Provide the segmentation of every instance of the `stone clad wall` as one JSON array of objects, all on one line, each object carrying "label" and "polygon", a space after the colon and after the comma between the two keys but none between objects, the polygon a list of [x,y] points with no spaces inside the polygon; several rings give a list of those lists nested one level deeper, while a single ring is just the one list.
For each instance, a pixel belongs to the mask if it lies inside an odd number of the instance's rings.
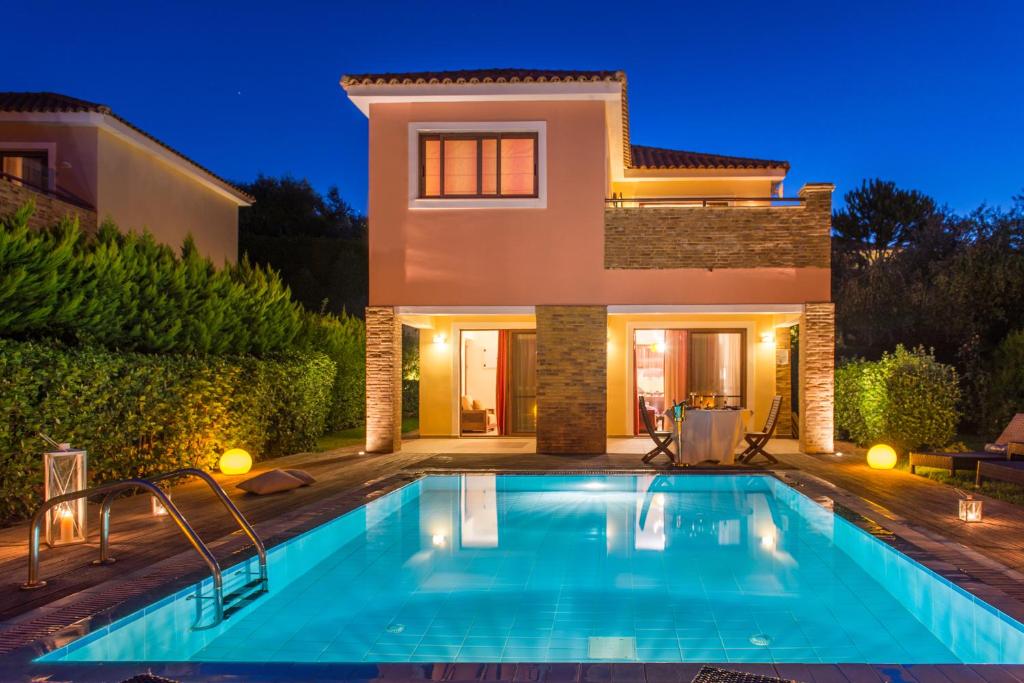
[{"label": "stone clad wall", "polygon": [[[776,362],[775,368],[776,378],[776,386],[775,393],[782,397],[775,435],[779,437],[793,437],[792,420],[792,395],[791,364],[792,360],[790,356],[790,363],[783,365]],[[788,356],[791,344],[791,331],[789,327],[780,327],[775,329],[776,339],[776,353],[778,358],[778,351],[786,351]]]},{"label": "stone clad wall", "polygon": [[687,207],[605,208],[605,269],[635,269],[639,270],[693,268],[719,269],[736,268],[830,268],[831,184],[807,185],[799,193],[806,200],[799,206]]},{"label": "stone clad wall", "polygon": [[0,178],[0,215],[6,215],[14,212],[30,201],[34,202],[35,208],[29,220],[29,227],[40,229],[52,226],[66,216],[77,217],[84,232],[95,232],[97,228],[97,215],[95,211],[70,204],[59,199],[20,185],[6,178]]},{"label": "stone clad wall", "polygon": [[389,453],[401,450],[401,425],[402,393],[401,389],[402,341],[401,325],[393,307],[366,307],[366,451],[370,453]]},{"label": "stone clad wall", "polygon": [[539,453],[570,454],[604,453],[606,449],[607,365],[607,308],[603,306],[560,306],[544,305],[536,307],[537,351],[537,449]]},{"label": "stone clad wall", "polygon": [[799,376],[802,389],[799,413],[799,435],[801,451],[811,453],[830,453],[834,451],[834,398],[835,312],[833,303],[806,303],[801,317],[799,349]]}]

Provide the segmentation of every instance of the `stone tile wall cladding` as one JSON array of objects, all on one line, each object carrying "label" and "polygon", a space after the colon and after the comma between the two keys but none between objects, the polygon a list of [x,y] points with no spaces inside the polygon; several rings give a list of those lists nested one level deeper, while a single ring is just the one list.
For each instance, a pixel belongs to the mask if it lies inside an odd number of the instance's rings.
[{"label": "stone tile wall cladding", "polygon": [[402,338],[401,324],[393,307],[366,307],[366,451],[372,453],[389,453],[401,450],[401,427],[402,393],[401,388]]},{"label": "stone tile wall cladding", "polygon": [[35,205],[33,213],[29,220],[29,226],[36,229],[47,228],[57,223],[65,216],[77,217],[81,228],[87,232],[95,232],[98,224],[95,211],[77,206],[18,184],[6,178],[0,178],[0,215],[12,214],[30,201]]},{"label": "stone tile wall cladding", "polygon": [[780,437],[793,437],[792,420],[792,391],[791,368],[790,361],[785,364],[778,363],[781,351],[788,361],[791,360],[789,352],[791,344],[791,329],[787,327],[780,327],[775,329],[776,337],[776,384],[775,393],[781,397],[780,409],[775,434]]},{"label": "stone tile wall cladding", "polygon": [[806,185],[799,193],[805,201],[802,205],[767,207],[688,207],[605,208],[605,247],[604,264],[606,269],[734,268],[777,267],[781,268],[830,267],[831,184]]},{"label": "stone tile wall cladding", "polygon": [[833,303],[806,303],[801,318],[799,344],[799,381],[802,388],[799,410],[799,437],[801,450],[808,453],[830,453],[834,451],[833,435],[834,383],[835,311]]},{"label": "stone tile wall cladding", "polygon": [[558,306],[544,305],[536,307],[537,349],[537,447],[538,453],[567,454],[605,453],[606,449],[607,362],[607,308],[603,306]]}]

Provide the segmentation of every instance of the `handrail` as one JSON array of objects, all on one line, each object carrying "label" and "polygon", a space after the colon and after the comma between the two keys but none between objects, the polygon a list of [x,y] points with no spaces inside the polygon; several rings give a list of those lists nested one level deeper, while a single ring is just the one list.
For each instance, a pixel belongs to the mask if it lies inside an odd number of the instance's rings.
[{"label": "handrail", "polygon": [[[148,482],[156,482],[181,476],[193,476],[202,479],[211,489],[241,529],[248,537],[255,547],[258,555],[260,568],[260,578],[263,590],[267,589],[268,581],[266,551],[265,546],[252,527],[230,499],[224,490],[207,472],[194,468],[184,468],[147,478]],[[126,489],[109,492],[103,499],[100,512],[100,557],[97,564],[109,564],[116,560],[109,555],[109,535],[110,513],[114,499]]]},{"label": "handrail", "polygon": [[[806,198],[800,197],[746,197],[724,196],[686,196],[682,197],[615,197],[605,198],[605,204],[619,205],[623,203],[662,204],[689,202],[695,206],[698,201],[703,207],[707,207],[708,202],[777,202],[804,203]],[[737,207],[741,208],[753,208],[751,207]]]},{"label": "handrail", "polygon": [[214,584],[218,621],[223,616],[223,586],[221,569],[215,557],[177,509],[163,490],[154,483],[144,479],[131,479],[64,494],[45,501],[33,516],[29,532],[29,557],[28,580],[20,586],[24,591],[44,587],[48,582],[39,579],[40,526],[48,510],[60,504],[81,498],[102,494],[108,494],[134,488],[146,489],[158,498],[178,527],[206,563],[211,572]]}]

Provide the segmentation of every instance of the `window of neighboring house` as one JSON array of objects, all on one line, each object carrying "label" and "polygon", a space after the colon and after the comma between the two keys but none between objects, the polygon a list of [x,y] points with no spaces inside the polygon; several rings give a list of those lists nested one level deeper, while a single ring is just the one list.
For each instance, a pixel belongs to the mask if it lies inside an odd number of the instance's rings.
[{"label": "window of neighboring house", "polygon": [[0,150],[0,171],[9,179],[21,184],[44,190],[48,189],[49,183],[48,157],[46,152],[30,151]]},{"label": "window of neighboring house", "polygon": [[534,133],[433,133],[420,135],[420,198],[534,198],[538,196],[538,135]]}]

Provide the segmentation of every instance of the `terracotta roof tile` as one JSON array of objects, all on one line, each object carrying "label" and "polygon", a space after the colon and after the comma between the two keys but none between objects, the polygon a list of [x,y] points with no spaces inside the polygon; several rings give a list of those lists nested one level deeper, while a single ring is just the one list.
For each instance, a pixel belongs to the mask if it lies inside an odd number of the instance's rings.
[{"label": "terracotta roof tile", "polygon": [[638,145],[631,145],[632,168],[657,169],[789,169],[789,163],[785,161],[759,159],[661,148]]},{"label": "terracotta roof tile", "polygon": [[0,112],[79,113],[100,113],[111,117],[180,157],[188,163],[222,183],[249,202],[255,202],[254,198],[239,187],[219,176],[161,140],[141,129],[113,112],[109,106],[51,92],[0,92]]},{"label": "terracotta roof tile", "polygon": [[457,70],[416,72],[352,74],[341,76],[341,86],[346,87],[360,85],[465,84],[510,83],[554,83],[615,81],[626,82],[625,74],[621,71],[595,70],[547,70],[504,68]]}]

